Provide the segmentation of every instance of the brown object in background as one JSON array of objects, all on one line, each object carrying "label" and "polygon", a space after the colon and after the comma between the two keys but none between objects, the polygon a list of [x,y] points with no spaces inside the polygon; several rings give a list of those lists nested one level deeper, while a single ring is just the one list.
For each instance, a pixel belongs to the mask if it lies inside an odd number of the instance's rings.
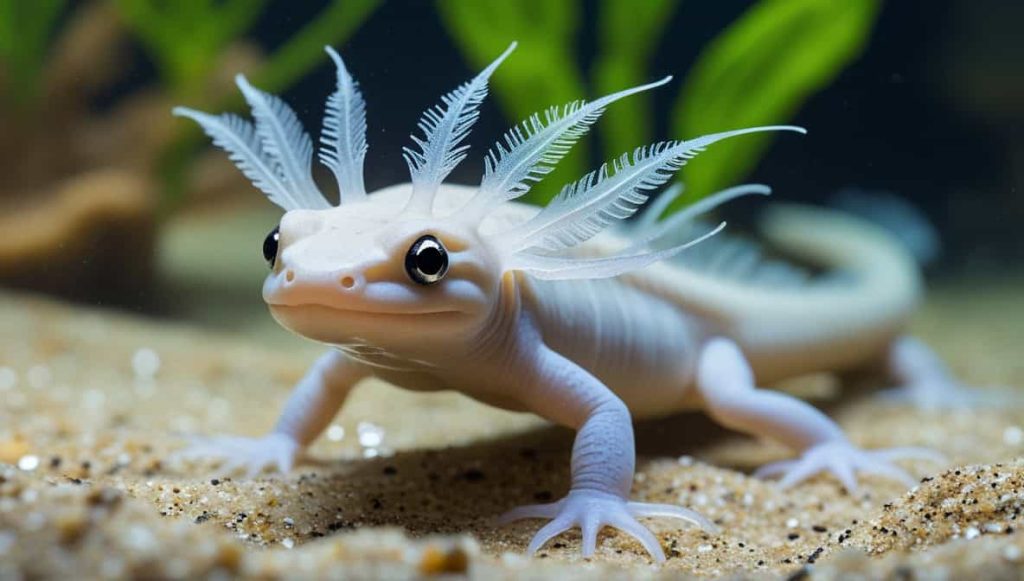
[{"label": "brown object in background", "polygon": [[0,210],[0,230],[5,234],[0,239],[0,284],[52,293],[81,300],[136,305],[144,304],[152,278],[152,260],[155,232],[155,197],[152,184],[137,173],[113,169],[87,172],[64,181],[37,196],[26,195],[4,200]]}]

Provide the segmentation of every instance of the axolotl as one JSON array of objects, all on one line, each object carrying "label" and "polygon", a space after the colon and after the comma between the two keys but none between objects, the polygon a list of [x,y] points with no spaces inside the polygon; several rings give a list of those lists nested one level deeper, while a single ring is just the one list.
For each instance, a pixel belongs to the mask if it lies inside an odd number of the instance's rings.
[{"label": "axolotl", "polygon": [[262,245],[271,270],[261,291],[272,315],[285,328],[329,347],[296,386],[272,432],[260,438],[222,437],[202,441],[185,453],[227,461],[234,468],[288,470],[335,416],[355,384],[372,375],[413,391],[455,390],[499,408],[532,412],[575,431],[569,492],[557,502],[512,508],[501,520],[546,519],[526,549],[531,554],[561,533],[579,526],[584,556],[594,554],[599,530],[607,526],[633,536],[659,562],[666,557],[656,537],[638,518],[676,517],[713,532],[715,524],[687,507],[630,501],[635,465],[633,421],[699,408],[728,428],[782,442],[800,455],[758,470],[786,488],[824,471],[852,491],[861,472],[915,482],[894,460],[936,456],[922,448],[861,450],[830,417],[795,396],[757,386],[813,372],[839,372],[884,362],[908,399],[920,400],[964,392],[930,350],[903,331],[923,289],[918,266],[910,252],[880,227],[831,210],[781,204],[771,207],[761,225],[763,237],[790,259],[775,259],[696,217],[737,196],[769,193],[760,184],[733,187],[662,218],[679,188],[654,195],[684,164],[718,141],[752,132],[805,130],[791,126],[756,127],[639,147],[568,185],[543,209],[515,201],[540,181],[616,100],[666,84],[671,77],[590,101],[552,107],[512,127],[486,156],[479,186],[447,185],[443,180],[467,155],[466,137],[477,118],[492,74],[514,45],[476,76],[453,90],[423,114],[405,156],[412,180],[367,194],[362,170],[367,149],[365,100],[338,53],[326,47],[337,68],[337,85],[328,98],[318,158],[336,176],[341,202],[330,204],[311,177],[313,142],[285,102],[256,88],[240,75],[235,80],[253,112],[254,123],[232,114],[215,116],[179,106],[173,113],[195,120],[256,186],[286,212]]}]

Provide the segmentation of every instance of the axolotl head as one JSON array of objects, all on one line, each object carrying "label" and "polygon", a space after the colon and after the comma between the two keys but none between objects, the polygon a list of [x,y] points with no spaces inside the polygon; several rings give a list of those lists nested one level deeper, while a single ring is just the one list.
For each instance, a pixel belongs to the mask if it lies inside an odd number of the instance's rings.
[{"label": "axolotl head", "polygon": [[399,215],[387,210],[387,196],[360,203],[319,210],[290,210],[264,241],[263,252],[271,270],[263,285],[263,297],[276,320],[288,329],[315,340],[340,345],[366,342],[377,346],[410,341],[425,342],[455,336],[479,326],[489,316],[497,300],[500,269],[476,229],[456,220],[443,220],[427,216]]},{"label": "axolotl head", "polygon": [[680,190],[671,188],[638,219],[630,244],[604,253],[572,251],[610,225],[633,216],[678,169],[711,144],[733,136],[762,131],[804,129],[788,126],[754,127],[640,147],[563,187],[550,204],[531,217],[484,230],[481,225],[501,206],[525,194],[550,171],[614,101],[668,83],[671,77],[589,101],[552,107],[511,128],[484,158],[484,175],[478,187],[460,189],[469,196],[448,196],[459,187],[443,185],[444,179],[467,155],[466,137],[477,118],[492,73],[515,47],[515,43],[478,75],[450,92],[421,116],[413,147],[404,148],[412,183],[367,195],[362,178],[367,147],[365,101],[337,52],[326,48],[337,69],[337,86],[328,99],[318,158],[335,175],[341,199],[337,206],[328,203],[311,176],[313,143],[291,108],[279,98],[256,89],[240,74],[236,80],[253,113],[254,123],[233,114],[212,115],[179,106],[173,113],[195,120],[261,191],[287,212],[264,242],[264,255],[272,269],[262,293],[275,318],[287,328],[315,340],[338,345],[366,344],[387,349],[405,345],[443,345],[453,337],[466,339],[471,328],[480,329],[502,304],[501,295],[516,270],[543,279],[610,278],[661,261],[719,231],[722,225],[694,241],[681,242],[669,233],[688,219],[738,195],[768,192],[763,186],[741,186],[718,193],[663,221],[656,220]]}]

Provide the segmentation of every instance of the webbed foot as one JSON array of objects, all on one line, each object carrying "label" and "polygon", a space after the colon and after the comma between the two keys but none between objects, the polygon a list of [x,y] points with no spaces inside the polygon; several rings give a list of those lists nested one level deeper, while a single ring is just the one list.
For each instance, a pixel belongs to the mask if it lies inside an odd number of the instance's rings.
[{"label": "webbed foot", "polygon": [[813,446],[805,451],[800,458],[771,463],[761,467],[755,472],[755,476],[763,478],[781,475],[779,486],[785,489],[797,484],[821,472],[827,472],[837,477],[848,492],[854,492],[857,487],[856,472],[875,474],[903,482],[908,488],[917,484],[917,480],[903,469],[893,464],[892,461],[902,459],[924,459],[936,462],[944,462],[945,458],[940,454],[927,448],[905,447],[875,450],[862,450],[844,439],[826,442]]},{"label": "webbed foot", "polygon": [[272,433],[257,438],[230,436],[199,437],[192,440],[189,446],[173,455],[175,460],[198,460],[207,459],[220,461],[220,469],[228,473],[244,471],[247,477],[252,478],[269,467],[284,473],[292,468],[301,454],[301,445],[285,434]]},{"label": "webbed foot", "polygon": [[665,562],[665,555],[655,535],[636,519],[646,517],[664,517],[681,519],[697,525],[709,532],[717,532],[717,527],[707,519],[694,511],[675,505],[631,502],[612,494],[588,490],[574,490],[561,500],[553,503],[521,506],[513,509],[499,518],[499,525],[527,518],[543,518],[551,521],[536,532],[527,549],[527,554],[532,555],[551,539],[568,530],[579,526],[582,532],[582,556],[590,557],[595,553],[598,532],[605,527],[619,529],[637,540],[657,562]]},{"label": "webbed foot", "polygon": [[901,337],[894,342],[890,349],[889,358],[890,371],[901,387],[879,392],[879,397],[890,402],[911,405],[919,409],[929,410],[948,409],[964,409],[984,407],[1024,406],[1024,395],[1018,390],[1007,388],[973,388],[963,385],[952,375],[939,357],[924,343],[912,337]]}]

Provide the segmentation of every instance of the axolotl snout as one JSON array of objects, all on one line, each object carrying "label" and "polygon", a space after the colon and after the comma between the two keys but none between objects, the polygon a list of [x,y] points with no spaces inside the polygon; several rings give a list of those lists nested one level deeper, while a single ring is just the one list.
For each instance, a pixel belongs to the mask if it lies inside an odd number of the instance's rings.
[{"label": "axolotl snout", "polygon": [[295,388],[275,428],[265,438],[214,438],[189,449],[187,455],[217,457],[254,472],[271,465],[288,471],[303,450],[326,428],[357,381],[373,375],[410,390],[457,390],[491,405],[531,412],[578,431],[571,457],[571,489],[557,502],[513,508],[503,519],[538,518],[546,521],[527,548],[530,553],[569,528],[582,528],[584,555],[595,552],[598,530],[610,526],[636,538],[657,561],[665,558],[658,540],[638,519],[646,517],[678,518],[714,531],[708,519],[684,507],[629,500],[635,464],[632,420],[697,408],[732,429],[781,441],[799,453],[797,458],[763,467],[761,475],[781,477],[780,486],[790,486],[827,471],[852,490],[861,471],[914,482],[893,460],[937,455],[921,449],[862,450],[847,439],[838,425],[807,402],[756,385],[810,372],[846,370],[884,360],[910,399],[967,397],[923,344],[902,334],[921,290],[917,264],[898,242],[873,225],[826,210],[780,205],[763,224],[765,237],[799,262],[764,258],[756,245],[720,233],[724,224],[703,223],[698,216],[737,196],[769,193],[760,185],[731,187],[663,219],[678,187],[653,196],[683,164],[717,141],[755,131],[804,131],[792,126],[759,127],[640,147],[569,185],[544,209],[515,202],[545,175],[614,101],[667,83],[668,78],[591,101],[554,107],[515,126],[487,154],[479,187],[447,185],[442,181],[466,156],[465,140],[487,91],[488,78],[514,47],[423,115],[413,146],[404,150],[412,181],[367,194],[362,180],[366,145],[365,101],[338,54],[327,49],[338,70],[337,87],[328,99],[319,157],[338,179],[340,204],[329,204],[311,179],[312,142],[286,103],[237,78],[256,121],[177,108],[175,113],[196,120],[264,194],[287,211],[262,248],[271,270],[262,292],[273,316],[283,327],[330,347]]}]

